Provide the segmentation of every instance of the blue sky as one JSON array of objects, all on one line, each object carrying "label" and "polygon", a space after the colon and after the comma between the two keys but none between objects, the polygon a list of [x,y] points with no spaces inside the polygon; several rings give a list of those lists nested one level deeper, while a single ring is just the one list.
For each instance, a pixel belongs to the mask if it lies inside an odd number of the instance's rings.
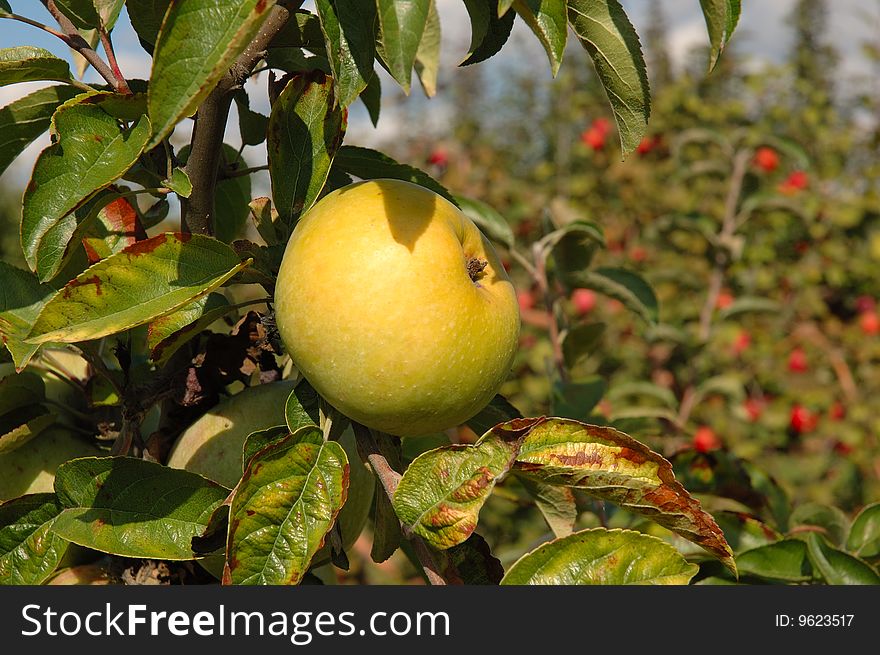
[{"label": "blue sky", "polygon": [[[880,0],[835,0],[829,3],[829,37],[842,54],[842,70],[849,79],[865,78],[871,73],[866,61],[860,54],[862,43],[880,33]],[[739,47],[753,57],[756,63],[781,61],[790,46],[790,35],[785,18],[796,0],[744,0],[743,15],[735,37]],[[691,47],[706,42],[706,30],[697,0],[664,0],[674,60],[680,64]],[[443,37],[443,59],[440,78],[454,76],[456,65],[466,53],[471,35],[464,4],[456,0],[439,0]],[[124,13],[113,35],[121,68],[128,78],[145,78],[149,77],[149,59],[140,47]],[[399,102],[384,108],[378,131],[372,127],[363,111],[356,108],[350,118],[349,141],[370,145],[377,145],[395,137]],[[29,44],[46,48],[58,55],[70,59],[70,53],[64,44],[40,30],[9,20],[0,20],[0,48]],[[543,52],[520,20],[511,40],[499,56],[503,59],[534,62],[549,77]],[[46,136],[29,148],[9,170],[0,177],[0,183],[19,187],[27,177],[38,153],[49,142]],[[440,97],[428,103],[429,111],[425,117],[427,129],[440,127],[452,109]],[[14,10],[46,23],[52,20],[38,0],[11,0]],[[648,2],[644,0],[622,0],[638,31],[644,32]],[[0,87],[0,106],[39,88],[43,83],[30,83]],[[254,84],[251,90],[258,96],[254,108],[266,112],[268,103],[263,84]],[[245,149],[245,156],[254,164],[265,158],[260,148]],[[231,120],[227,140],[235,145],[239,143],[235,122]],[[184,124],[178,131],[177,138],[183,141],[190,126]],[[96,74],[91,70],[86,73],[85,81],[98,81]],[[266,181],[258,180],[256,192]]]}]

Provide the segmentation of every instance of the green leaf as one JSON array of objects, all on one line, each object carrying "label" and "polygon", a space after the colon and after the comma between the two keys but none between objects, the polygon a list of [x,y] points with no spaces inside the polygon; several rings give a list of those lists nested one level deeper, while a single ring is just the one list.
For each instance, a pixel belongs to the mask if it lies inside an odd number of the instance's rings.
[{"label": "green leaf", "polygon": [[481,201],[461,196],[455,196],[456,202],[461,209],[480,229],[488,238],[507,247],[512,247],[514,242],[514,236],[512,228],[506,219],[489,205]]},{"label": "green leaf", "polygon": [[573,533],[573,529],[578,515],[576,500],[573,492],[570,488],[546,484],[530,478],[521,476],[520,481],[534,501],[556,538],[565,537]]},{"label": "green leaf", "polygon": [[36,319],[43,307],[56,291],[47,284],[41,284],[35,275],[8,264],[0,259],[0,279],[4,280],[0,288],[0,336],[19,371],[25,367],[38,348],[38,346],[25,342]]},{"label": "green leaf", "polygon": [[320,415],[320,398],[312,386],[303,378],[298,383],[287,399],[285,406],[285,419],[289,432],[293,433],[304,427],[319,425]]},{"label": "green leaf", "polygon": [[517,13],[529,27],[538,39],[545,50],[550,61],[552,74],[555,77],[562,62],[566,43],[568,28],[566,0],[514,0],[513,7]]},{"label": "green leaf", "polygon": [[556,416],[582,420],[590,416],[594,407],[601,399],[605,392],[606,384],[604,379],[598,376],[588,380],[565,382],[557,380],[552,387],[551,396],[551,413]]},{"label": "green leaf", "polygon": [[41,405],[33,405],[19,408],[0,417],[0,455],[4,455],[17,449],[25,444],[55,422],[56,416],[50,413]]},{"label": "green leaf", "polygon": [[701,546],[734,571],[732,552],[715,521],[675,478],[671,464],[667,460],[627,435],[612,428],[589,425],[571,420],[550,418],[535,424],[525,436],[516,459],[516,471],[546,483],[579,488],[600,499],[616,503],[625,509],[645,516],[662,526]]},{"label": "green leaf", "polygon": [[270,445],[288,437],[291,433],[286,425],[280,425],[253,432],[246,437],[243,447],[242,460],[242,474],[246,471],[252,459],[262,449]]},{"label": "green leaf", "polygon": [[700,0],[701,5],[710,39],[711,47],[711,53],[708,68],[710,72],[714,69],[723,50],[729,41],[738,22],[741,10],[741,0]]},{"label": "green leaf", "polygon": [[120,556],[177,560],[189,560],[195,557],[191,549],[191,539],[204,531],[213,512],[229,494],[229,490],[196,474],[129,457],[86,457],[66,462],[57,469],[54,487],[63,510],[51,528],[54,533],[79,545]]},{"label": "green leaf", "polygon": [[594,528],[548,542],[521,557],[508,571],[501,585],[687,585],[700,569],[697,565],[688,563],[675,548],[655,537],[629,530]]},{"label": "green leaf", "polygon": [[650,284],[641,276],[634,272],[623,269],[611,268],[601,268],[583,273],[583,286],[593,289],[618,300],[648,323],[652,324],[657,322],[659,314],[659,308],[657,298]]},{"label": "green leaf", "polygon": [[464,542],[446,550],[440,552],[435,555],[441,577],[449,584],[470,585],[498,585],[503,577],[504,571],[502,564],[491,552],[488,544],[485,539],[478,534],[474,533]]},{"label": "green leaf", "polygon": [[0,13],[12,13],[12,10],[10,5],[9,4],[8,0],[0,0]]},{"label": "green leaf", "polygon": [[831,546],[823,537],[816,533],[810,533],[806,536],[808,556],[815,569],[825,580],[829,585],[880,585],[880,576],[875,569],[860,559]]},{"label": "green leaf", "polygon": [[173,169],[171,177],[163,181],[163,185],[181,197],[187,198],[191,195],[193,188],[192,183],[188,175],[183,169],[177,167]]},{"label": "green leaf", "polygon": [[850,528],[847,516],[839,509],[835,507],[822,505],[817,503],[809,502],[797,506],[790,516],[790,523],[791,527],[802,526],[810,526],[820,528],[832,543],[836,545],[841,545],[845,542]]},{"label": "green leaf", "polygon": [[423,171],[408,165],[399,163],[390,157],[380,152],[366,148],[354,146],[343,146],[339,149],[334,162],[334,167],[361,179],[368,180],[388,178],[402,180],[417,184],[433,191],[455,204],[455,200],[450,192]]},{"label": "green leaf", "polygon": [[607,397],[612,403],[631,397],[649,397],[659,402],[664,406],[671,409],[676,409],[678,402],[674,393],[669,389],[650,382],[642,381],[637,382],[628,382],[616,385],[608,392]]},{"label": "green leaf", "polygon": [[[234,92],[233,97],[237,107],[239,127],[242,143],[253,146],[263,143],[267,139],[268,123],[268,117],[252,110],[250,107],[249,97],[247,93],[244,89],[240,89]],[[237,157],[237,149],[235,152]]]},{"label": "green leaf", "polygon": [[624,155],[638,146],[647,130],[647,123],[650,113],[650,94],[646,68],[637,34],[618,0],[568,0],[568,16],[571,27],[593,60],[596,70],[608,96],[616,121]]},{"label": "green leaf", "polygon": [[36,91],[14,101],[0,109],[0,161],[0,175],[4,172],[12,162],[27,146],[48,129],[52,115],[59,105],[82,92],[72,86],[58,85]]},{"label": "green leaf", "polygon": [[515,0],[498,0],[497,7],[497,14],[502,17],[512,6]]},{"label": "green leaf", "polygon": [[55,4],[61,11],[66,16],[71,20],[78,29],[87,29],[100,26],[101,22],[95,4],[94,0],[55,0]]},{"label": "green leaf", "polygon": [[60,563],[68,547],[68,542],[51,532],[53,522],[61,509],[55,494],[43,493],[23,496],[0,504],[0,585],[36,585],[44,583]]},{"label": "green leaf", "polygon": [[496,0],[464,0],[470,18],[472,35],[468,55],[460,65],[465,66],[481,62],[498,53],[508,39],[516,16],[515,12],[508,12],[499,17]]},{"label": "green leaf", "polygon": [[319,70],[293,77],[273,105],[269,122],[268,155],[274,202],[282,221],[292,226],[299,217],[313,205],[325,183],[334,157],[341,143],[346,127],[346,115],[339,108],[334,99],[333,80]]},{"label": "green leaf", "polygon": [[522,419],[505,425],[511,429],[489,431],[473,445],[452,445],[428,451],[415,458],[405,471],[394,494],[393,507],[404,526],[425,539],[429,545],[439,549],[449,548],[465,541],[473,532],[476,527],[479,512],[498,480],[508,472],[514,463],[523,429],[532,423]]},{"label": "green leaf", "polygon": [[261,450],[254,456],[234,493],[231,505],[229,533],[227,543],[227,562],[223,578],[224,584],[296,584],[302,579],[312,558],[322,546],[326,535],[346,500],[348,488],[349,466],[345,451],[337,441],[325,442],[319,428],[312,426],[303,428],[296,433]]},{"label": "green leaf", "polygon": [[866,506],[862,509],[853,521],[847,541],[847,549],[857,556],[871,558],[880,556],[880,503],[875,503]]},{"label": "green leaf", "polygon": [[441,41],[441,26],[439,16],[436,7],[436,0],[431,0],[426,24],[416,56],[414,67],[425,94],[429,98],[436,94],[437,86],[437,79],[440,61]]},{"label": "green leaf", "polygon": [[354,102],[367,85],[370,78],[374,75],[373,68],[375,49],[376,17],[376,8],[373,3],[354,0],[316,0],[316,6],[327,46],[327,50],[337,91],[336,95],[341,106],[346,107]]},{"label": "green leaf", "polygon": [[[374,73],[370,78],[367,85],[360,95],[360,98],[367,110],[371,121],[374,127],[377,126],[381,108],[381,82],[378,74]],[[331,176],[334,170],[331,169]]]},{"label": "green leaf", "polygon": [[31,46],[19,46],[0,49],[0,86],[31,81],[43,81],[48,80],[68,82],[72,79],[67,61],[61,59],[44,49]]},{"label": "green leaf", "polygon": [[604,237],[600,228],[591,222],[578,220],[571,223],[547,236],[555,268],[555,272],[562,282],[571,287],[583,285],[583,277],[592,260],[593,256],[598,248],[604,247]]},{"label": "green leaf", "polygon": [[406,2],[400,2],[396,0],[376,0],[380,29],[379,52],[393,78],[398,82],[406,93],[410,91],[412,71],[420,43],[428,20],[430,0],[410,0]]},{"label": "green leaf", "polygon": [[70,214],[98,191],[115,181],[136,162],[150,133],[150,123],[144,115],[129,129],[120,129],[117,118],[107,112],[114,94],[100,93],[89,96],[80,96],[60,107],[52,118],[53,130],[59,140],[44,150],[37,159],[32,177],[23,197],[21,232],[22,247],[29,266],[45,281],[53,277],[61,267],[67,246],[76,226],[76,218]]},{"label": "green leaf", "polygon": [[68,343],[94,339],[120,332],[173,312],[215,289],[247,265],[241,262],[231,248],[212,238],[193,234],[165,233],[135,244],[93,265],[68,284],[46,303],[35,322],[27,342],[37,344],[52,341]]},{"label": "green leaf", "polygon": [[156,41],[148,94],[149,117],[154,130],[147,149],[155,147],[170,133],[181,119],[192,114],[204,100],[256,34],[276,0],[240,0],[236,2],[221,0],[191,0],[172,3]]},{"label": "green leaf", "polygon": [[605,331],[605,323],[591,323],[578,325],[570,329],[566,332],[562,343],[564,360],[568,368],[572,369],[576,366],[585,358],[592,354],[600,344]]},{"label": "green leaf", "polygon": [[[198,322],[202,330],[211,324],[200,321],[206,314],[210,314],[211,322],[231,311],[233,307],[221,293],[212,293],[203,296],[173,312],[164,315],[150,322],[147,331],[147,346],[150,350],[152,361],[165,360],[182,345],[180,332]],[[188,332],[188,337],[192,338],[196,334]]]},{"label": "green leaf", "polygon": [[720,511],[713,514],[727,541],[735,552],[741,552],[781,540],[781,535],[769,526],[752,515],[740,512]]},{"label": "green leaf", "polygon": [[736,560],[737,568],[742,576],[755,576],[775,581],[792,582],[806,582],[811,580],[812,576],[810,564],[807,558],[807,547],[803,541],[796,539],[788,539],[746,551],[737,556]]},{"label": "green leaf", "polygon": [[741,316],[745,314],[758,313],[779,313],[780,307],[776,301],[766,298],[746,296],[738,298],[730,305],[719,311],[718,316],[720,320],[726,320]]},{"label": "green leaf", "polygon": [[466,421],[467,425],[478,435],[483,435],[500,423],[505,423],[518,418],[522,418],[521,414],[507,399],[500,395],[496,395],[487,406],[482,409],[473,417]]},{"label": "green leaf", "polygon": [[164,18],[171,4],[171,0],[126,0],[126,6],[131,23],[142,45],[148,52],[152,53]]},{"label": "green leaf", "polygon": [[[394,554],[401,545],[403,538],[400,522],[388,496],[378,477],[375,477],[374,492],[373,533],[373,541],[370,554],[372,560],[377,563],[384,562]],[[398,471],[402,470],[402,440],[383,433],[373,433],[380,452],[393,470]]]}]

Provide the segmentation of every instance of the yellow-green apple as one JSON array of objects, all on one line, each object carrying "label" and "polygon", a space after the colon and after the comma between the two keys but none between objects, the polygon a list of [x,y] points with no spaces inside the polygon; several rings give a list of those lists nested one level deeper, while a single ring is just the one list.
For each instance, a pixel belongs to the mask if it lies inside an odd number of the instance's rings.
[{"label": "yellow-green apple", "polygon": [[49,427],[15,450],[0,456],[0,501],[7,500],[26,494],[48,492],[52,492],[56,469],[63,463],[74,458],[88,456],[98,456],[106,454],[88,441],[72,434],[68,428],[60,425]]},{"label": "yellow-green apple", "polygon": [[372,428],[399,436],[414,436],[441,431],[465,422],[489,402],[509,374],[517,345],[519,322],[517,295],[493,247],[463,212],[439,195],[415,184],[396,180],[377,180],[351,184],[327,195],[301,218],[288,242],[278,276],[275,293],[277,326],[295,365],[323,397],[350,418]]},{"label": "yellow-green apple", "polygon": [[[285,404],[296,383],[292,379],[250,387],[219,403],[193,423],[179,438],[169,456],[168,466],[192,471],[231,488],[237,484],[242,474],[243,446],[248,435],[255,431],[285,424]],[[339,438],[349,460],[349,483],[348,498],[338,517],[344,548],[349,549],[362,530],[368,517],[375,486],[373,476],[359,458],[353,433],[349,429]]]}]

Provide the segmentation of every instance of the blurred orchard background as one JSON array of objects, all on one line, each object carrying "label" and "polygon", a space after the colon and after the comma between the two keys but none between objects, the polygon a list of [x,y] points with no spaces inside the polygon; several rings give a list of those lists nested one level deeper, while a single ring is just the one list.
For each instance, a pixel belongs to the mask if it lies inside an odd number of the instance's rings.
[{"label": "blurred orchard background", "polygon": [[[382,120],[375,129],[363,105],[353,105],[347,141],[380,148],[400,161],[425,169],[454,193],[481,199],[506,218],[515,237],[515,250],[501,250],[518,290],[523,326],[518,360],[503,393],[526,417],[547,414],[616,425],[670,459],[681,482],[710,508],[772,517],[775,526],[834,525],[880,497],[880,85],[880,3],[869,0],[744,2],[741,23],[714,73],[706,77],[705,25],[691,0],[628,0],[623,3],[642,39],[654,96],[649,136],[624,162],[604,93],[587,58],[572,52],[554,82],[539,45],[520,21],[501,55],[483,64],[457,69],[469,46],[469,24],[463,3],[437,3],[444,31],[437,97],[427,98],[418,87],[406,98],[391,83],[383,85]],[[551,289],[534,284],[526,266],[530,248],[558,225],[576,220],[595,225],[601,233],[559,245],[559,255],[594,271],[623,268],[640,273],[653,287],[628,301],[594,276],[567,275]],[[547,524],[519,500],[521,491],[513,484],[498,489],[481,515],[480,530],[503,563],[546,535]],[[22,189],[38,152],[49,142],[46,135],[0,177],[0,259],[22,264],[17,229]],[[114,34],[123,73],[130,78],[148,78],[149,62],[125,19]],[[36,44],[74,61],[51,37],[5,20],[0,26],[1,46]],[[602,505],[579,498],[579,526],[633,524],[623,511],[609,517]],[[372,582],[393,581],[409,575],[394,558],[382,567],[353,566],[347,577],[367,576]],[[0,87],[0,106],[35,90],[36,83]],[[241,148],[251,167],[266,163],[265,146]],[[252,197],[270,194],[267,174],[242,191]],[[238,149],[242,143],[234,118],[226,141]],[[247,82],[265,96],[267,73]],[[434,445],[408,439],[403,446],[415,452]],[[173,140],[180,146],[188,140],[182,126]],[[266,97],[250,109],[268,114]],[[32,16],[50,20],[36,1]],[[463,428],[459,440],[475,438]]]}]

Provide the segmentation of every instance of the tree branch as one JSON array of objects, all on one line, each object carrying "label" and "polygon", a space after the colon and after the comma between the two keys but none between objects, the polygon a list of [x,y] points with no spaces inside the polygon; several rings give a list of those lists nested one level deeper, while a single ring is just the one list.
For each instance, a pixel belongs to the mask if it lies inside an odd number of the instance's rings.
[{"label": "tree branch", "polygon": [[188,199],[181,199],[182,216],[181,221],[181,231],[209,235],[213,233],[215,187],[217,182],[224,135],[232,98],[231,91],[242,86],[257,63],[264,57],[269,43],[287,22],[291,12],[284,6],[276,5],[272,9],[258,33],[201,105],[196,114],[189,157],[185,169],[193,185],[193,191]]},{"label": "tree branch", "polygon": [[[721,230],[718,235],[718,241],[722,246],[730,243],[735,234],[737,226],[737,207],[743,184],[744,179],[753,152],[749,149],[743,149],[734,156],[733,170],[725,202],[724,213]],[[720,251],[716,253],[715,264],[711,273],[707,297],[700,314],[699,331],[700,341],[707,342],[711,334],[711,328],[712,318],[730,260],[728,253]]]},{"label": "tree branch", "polygon": [[[352,426],[358,443],[359,449],[365,456],[390,500],[393,500],[394,494],[402,476],[390,466],[386,458],[382,453],[375,439],[367,427],[352,421]],[[408,534],[404,530],[404,535],[412,544],[424,572],[430,584],[435,585],[447,585],[445,580],[438,571],[438,567],[432,552],[421,538],[416,535]]]},{"label": "tree branch", "polygon": [[117,93],[132,94],[124,78],[119,80],[112,70],[101,58],[98,54],[80,34],[76,27],[70,20],[57,6],[54,0],[42,0],[43,4],[55,19],[63,31],[63,34],[54,33],[85,58],[88,62],[111,86]]}]

